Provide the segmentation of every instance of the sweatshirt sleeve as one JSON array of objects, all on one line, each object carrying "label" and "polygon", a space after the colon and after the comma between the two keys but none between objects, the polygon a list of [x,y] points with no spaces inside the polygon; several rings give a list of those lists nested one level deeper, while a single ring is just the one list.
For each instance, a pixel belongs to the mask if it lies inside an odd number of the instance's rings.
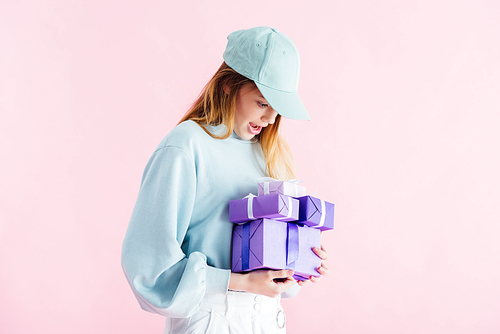
[{"label": "sweatshirt sleeve", "polygon": [[138,198],[132,214],[122,247],[122,266],[129,283],[142,308],[147,311],[171,317],[188,317],[197,312],[205,293],[227,293],[230,274],[230,270],[215,268],[207,265],[206,256],[200,252],[193,252],[187,257],[181,248],[190,221],[196,194],[196,168],[194,159],[180,148],[167,146],[156,151],[148,162],[144,172]]},{"label": "sweatshirt sleeve", "polygon": [[291,298],[295,297],[298,293],[300,291],[301,287],[296,283],[290,288],[281,294],[281,298]]}]

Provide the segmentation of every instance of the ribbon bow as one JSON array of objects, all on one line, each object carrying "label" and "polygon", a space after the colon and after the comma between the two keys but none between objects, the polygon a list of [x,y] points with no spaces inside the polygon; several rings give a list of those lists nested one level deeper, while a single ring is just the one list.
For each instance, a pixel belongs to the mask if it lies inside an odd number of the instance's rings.
[{"label": "ribbon bow", "polygon": [[248,199],[247,203],[247,207],[248,217],[250,220],[255,220],[255,218],[253,215],[253,198],[258,196],[251,193],[248,194],[248,195],[244,197],[244,199],[246,198]]},{"label": "ribbon bow", "polygon": [[286,182],[295,183],[295,184],[303,182],[298,179],[283,180],[279,180],[271,177],[262,177],[257,179],[259,180],[257,181],[264,182],[274,182],[278,181],[279,182],[283,181]]},{"label": "ribbon bow", "polygon": [[278,180],[270,177],[263,177],[258,179],[259,181],[263,183],[263,194],[265,195],[269,195],[270,193],[270,187],[269,189],[270,182],[286,182],[290,183],[294,185],[294,193],[293,197],[297,197],[299,192],[297,185],[303,181],[297,179],[293,179],[286,181],[282,180]]}]

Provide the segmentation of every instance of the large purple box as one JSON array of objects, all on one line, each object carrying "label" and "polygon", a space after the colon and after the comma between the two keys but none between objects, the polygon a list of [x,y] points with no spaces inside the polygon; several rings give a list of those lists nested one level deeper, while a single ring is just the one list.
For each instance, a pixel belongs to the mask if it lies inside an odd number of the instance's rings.
[{"label": "large purple box", "polygon": [[322,200],[311,196],[305,196],[297,198],[300,204],[299,207],[299,218],[296,223],[303,224],[323,231],[326,230],[332,230],[334,227],[334,211],[335,205],[331,203]]},{"label": "large purple box", "polygon": [[260,269],[293,269],[295,272],[295,279],[303,280],[313,276],[319,277],[320,275],[316,270],[321,264],[321,260],[312,250],[313,247],[321,247],[320,230],[307,227],[303,227],[293,223],[288,223],[277,221],[270,219],[259,219],[245,224],[235,225],[233,229],[232,246],[232,272],[242,272]]},{"label": "large purple box", "polygon": [[298,219],[299,213],[299,200],[280,194],[270,194],[272,195],[260,196],[255,196],[238,200],[232,200],[229,204],[229,220],[234,223],[243,223],[262,218],[269,218],[282,221],[294,221]]}]

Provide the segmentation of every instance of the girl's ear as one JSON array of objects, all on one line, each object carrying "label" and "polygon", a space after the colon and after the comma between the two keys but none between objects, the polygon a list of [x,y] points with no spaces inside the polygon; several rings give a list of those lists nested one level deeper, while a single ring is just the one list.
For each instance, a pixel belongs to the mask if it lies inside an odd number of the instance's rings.
[{"label": "girl's ear", "polygon": [[231,90],[231,89],[226,83],[224,86],[223,84],[223,89],[225,93],[225,94],[229,95]]}]

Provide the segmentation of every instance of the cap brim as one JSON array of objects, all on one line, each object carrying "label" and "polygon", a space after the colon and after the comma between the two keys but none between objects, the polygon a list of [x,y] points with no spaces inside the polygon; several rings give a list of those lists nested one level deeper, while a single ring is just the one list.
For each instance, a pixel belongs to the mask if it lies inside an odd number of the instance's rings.
[{"label": "cap brim", "polygon": [[288,92],[277,90],[255,82],[259,90],[267,101],[276,112],[282,116],[290,119],[305,120],[311,120],[300,98],[297,93],[292,92]]}]

